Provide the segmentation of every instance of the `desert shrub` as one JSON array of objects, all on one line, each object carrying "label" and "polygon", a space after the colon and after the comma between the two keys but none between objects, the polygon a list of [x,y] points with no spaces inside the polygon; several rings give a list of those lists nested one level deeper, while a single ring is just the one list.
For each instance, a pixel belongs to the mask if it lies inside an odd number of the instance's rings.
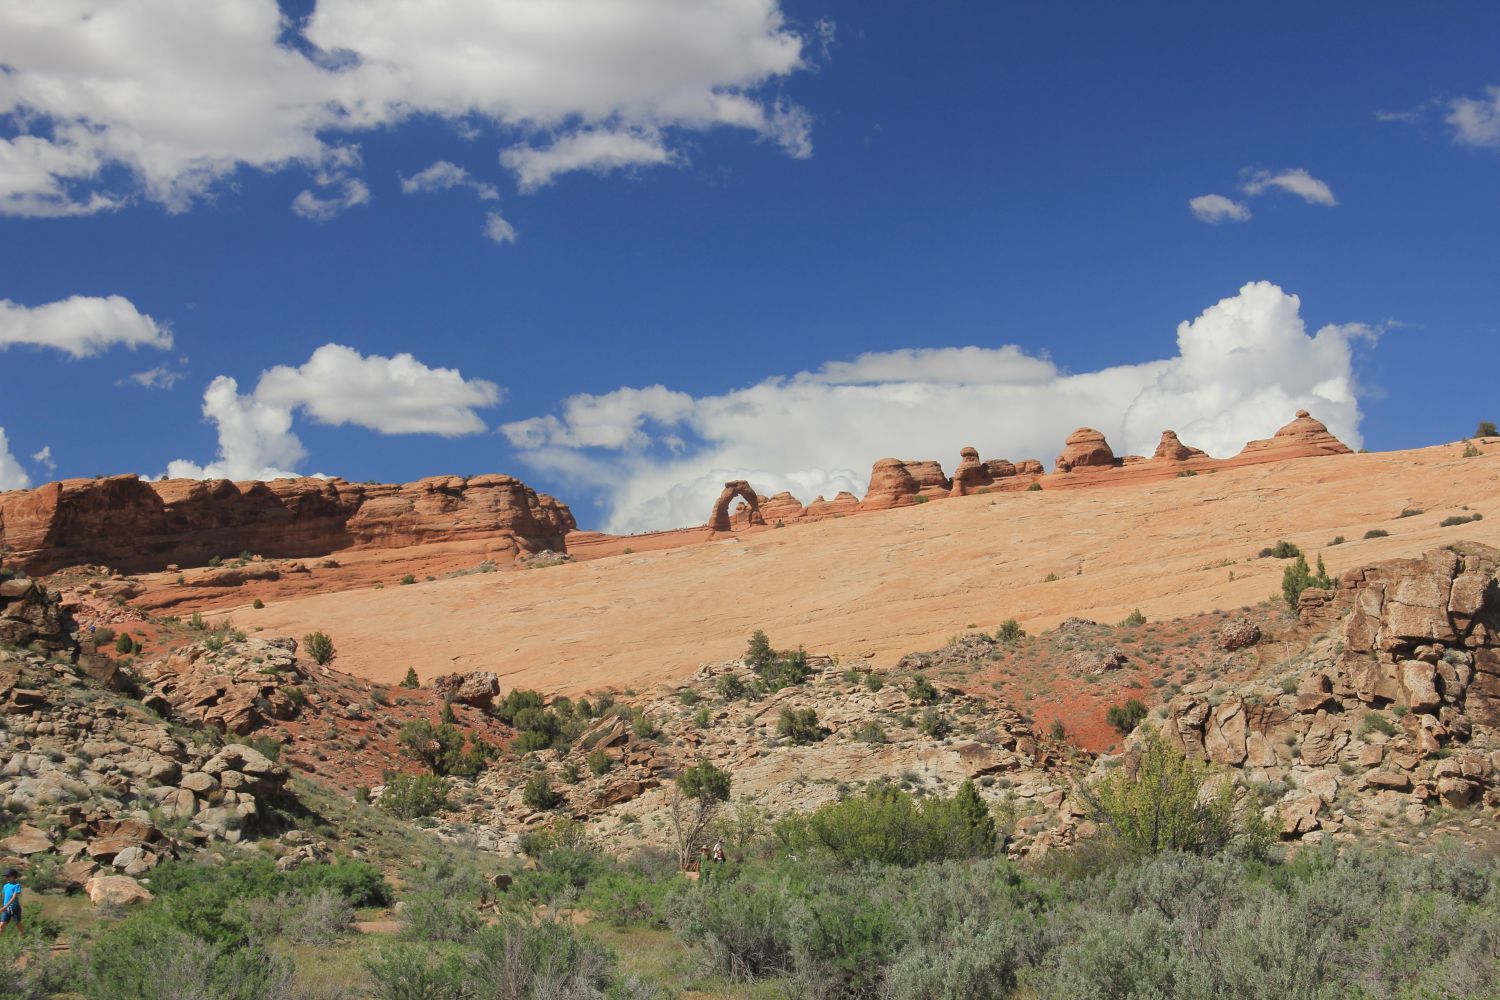
[{"label": "desert shrub", "polygon": [[1000,641],[1006,643],[1013,643],[1025,637],[1026,633],[1017,620],[1012,618],[1001,623],[997,632],[996,638]]},{"label": "desert shrub", "polygon": [[816,711],[811,708],[795,709],[783,708],[778,719],[777,729],[778,735],[789,740],[794,744],[801,745],[820,741],[825,734],[819,725]]},{"label": "desert shrub", "polygon": [[643,711],[638,711],[633,714],[632,730],[634,735],[642,739],[657,739],[661,734],[660,726]]},{"label": "desert shrub", "polygon": [[116,633],[114,629],[107,626],[103,626],[95,629],[92,637],[96,648],[102,648],[115,642],[116,638]]},{"label": "desert shrub", "polygon": [[446,784],[442,778],[435,775],[402,775],[394,776],[388,780],[378,803],[381,808],[399,818],[410,819],[432,815],[448,806]]},{"label": "desert shrub", "polygon": [[865,684],[867,689],[872,692],[878,692],[883,688],[884,682],[881,675],[872,671],[865,676]]},{"label": "desert shrub", "polygon": [[252,608],[256,610],[264,609],[265,605],[264,600],[258,597],[252,601]]},{"label": "desert shrub", "polygon": [[334,658],[336,651],[331,639],[325,632],[316,631],[303,636],[303,648],[318,665],[326,665]]},{"label": "desert shrub", "polygon": [[540,710],[544,708],[544,700],[539,692],[532,690],[513,689],[501,700],[492,706],[491,714],[507,724],[514,725],[516,717],[521,711],[529,709]]},{"label": "desert shrub", "polygon": [[951,725],[944,715],[935,707],[930,707],[923,714],[918,725],[919,732],[933,739],[941,739],[947,736],[951,730]]},{"label": "desert shrub", "polygon": [[824,806],[812,813],[787,816],[775,825],[775,835],[783,850],[793,854],[818,853],[844,863],[870,862],[907,867],[927,862],[985,856],[993,852],[997,837],[993,818],[971,782],[966,781],[952,798],[930,796],[920,802],[904,790],[885,782],[873,784],[864,793]]},{"label": "desert shrub", "polygon": [[227,1000],[272,1000],[286,995],[293,972],[289,961],[272,956],[259,946],[216,944],[176,927],[156,906],[136,913],[100,934],[89,948],[82,992],[92,1000],[159,1000],[166,997],[212,997]]},{"label": "desert shrub", "polygon": [[1120,623],[1122,627],[1140,627],[1146,623],[1146,618],[1139,608],[1135,608],[1130,615],[1129,615]]},{"label": "desert shrub", "polygon": [[603,750],[597,748],[589,753],[586,762],[591,773],[595,776],[601,776],[609,771],[612,766],[612,760]]},{"label": "desert shrub", "polygon": [[771,647],[768,637],[762,630],[757,630],[750,639],[743,662],[752,669],[768,693],[805,682],[811,671],[805,650],[800,649],[793,651],[778,651]]},{"label": "desert shrub", "polygon": [[1106,711],[1106,722],[1119,731],[1123,735],[1129,734],[1145,719],[1148,713],[1147,707],[1138,699],[1133,698],[1120,705],[1112,706]]},{"label": "desert shrub", "polygon": [[1426,512],[1421,508],[1405,508],[1398,514],[1398,518],[1404,518],[1418,516]]},{"label": "desert shrub", "polygon": [[376,954],[366,962],[366,968],[374,982],[376,1000],[466,1000],[473,995],[466,984],[468,974],[466,957],[456,953],[437,951],[426,945],[407,942],[397,942],[382,946]]},{"label": "desert shrub", "polygon": [[1043,488],[1040,482],[1034,482],[1027,487],[1027,491],[1042,491]]},{"label": "desert shrub", "polygon": [[354,906],[332,889],[321,888],[308,895],[284,893],[274,898],[253,898],[240,904],[246,921],[256,939],[264,941],[279,939],[298,945],[325,947],[333,945],[350,930],[355,915]]},{"label": "desert shrub", "polygon": [[1344,536],[1338,535],[1329,541],[1328,546],[1335,546],[1344,544],[1346,540]]},{"label": "desert shrub", "polygon": [[1497,430],[1497,426],[1495,422],[1489,421],[1482,421],[1478,423],[1476,430],[1472,436],[1483,438],[1500,436],[1500,430]]},{"label": "desert shrub", "polygon": [[130,654],[134,648],[134,641],[128,633],[120,633],[116,639],[114,645],[116,652],[120,654]]},{"label": "desert shrub", "polygon": [[914,703],[931,705],[937,702],[939,695],[934,685],[923,674],[919,673],[914,675],[908,690],[908,696]]},{"label": "desert shrub", "polygon": [[1289,559],[1294,558],[1302,554],[1298,546],[1285,540],[1280,540],[1273,546],[1264,548],[1257,554],[1262,558],[1268,558]]},{"label": "desert shrub", "polygon": [[1372,711],[1365,713],[1362,719],[1360,729],[1360,736],[1372,731],[1381,733],[1388,737],[1396,735],[1397,731],[1396,727],[1380,713]]},{"label": "desert shrub", "polygon": [[1440,527],[1451,527],[1479,521],[1483,519],[1482,513],[1474,513],[1470,515],[1454,515],[1444,518],[1439,524]]},{"label": "desert shrub", "polygon": [[467,940],[484,922],[484,915],[480,913],[472,900],[428,890],[403,899],[400,936],[408,940],[430,942]]},{"label": "desert shrub", "polygon": [[704,730],[711,728],[713,720],[712,715],[708,708],[705,706],[699,708],[694,717],[694,724],[696,728]]},{"label": "desert shrub", "polygon": [[1294,563],[1284,568],[1282,582],[1282,595],[1289,607],[1296,610],[1302,592],[1308,588],[1331,589],[1336,583],[1329,577],[1321,555],[1317,558],[1317,572],[1313,573],[1309,568],[1305,556],[1299,554]]},{"label": "desert shrub", "polygon": [[445,722],[436,726],[424,719],[413,719],[403,724],[397,734],[397,743],[403,754],[427,767],[436,776],[454,775],[473,776],[483,769],[495,753],[494,748],[481,739],[465,733],[453,724]]},{"label": "desert shrub", "polygon": [[544,811],[553,809],[561,803],[562,797],[552,788],[546,772],[538,772],[530,777],[523,788],[522,795],[523,803],[530,809]]},{"label": "desert shrub", "polygon": [[725,674],[718,677],[715,683],[715,689],[719,698],[726,702],[736,700],[745,696],[746,690],[744,683],[737,675]]},{"label": "desert shrub", "polygon": [[1067,735],[1066,727],[1060,718],[1054,719],[1049,731],[1052,739],[1060,742],[1065,740]]},{"label": "desert shrub", "polygon": [[1080,794],[1096,822],[1129,848],[1153,855],[1167,850],[1210,854],[1226,846],[1234,834],[1232,782],[1222,781],[1216,793],[1205,798],[1201,792],[1210,775],[1205,764],[1187,756],[1154,728],[1146,728],[1133,766],[1118,767],[1094,784],[1080,787]]},{"label": "desert shrub", "polygon": [[1389,531],[1384,529],[1370,529],[1364,533],[1363,538],[1368,539],[1383,538],[1389,536]]},{"label": "desert shrub", "polygon": [[417,582],[414,574],[408,573],[399,578],[398,584],[404,586],[409,585],[413,585]]},{"label": "desert shrub", "polygon": [[686,770],[675,779],[676,788],[685,796],[692,799],[707,798],[718,801],[726,801],[729,797],[732,779],[730,773],[717,767],[706,759]]},{"label": "desert shrub", "polygon": [[860,727],[856,737],[859,741],[874,744],[882,744],[887,742],[888,738],[884,729],[875,720],[869,720]]}]

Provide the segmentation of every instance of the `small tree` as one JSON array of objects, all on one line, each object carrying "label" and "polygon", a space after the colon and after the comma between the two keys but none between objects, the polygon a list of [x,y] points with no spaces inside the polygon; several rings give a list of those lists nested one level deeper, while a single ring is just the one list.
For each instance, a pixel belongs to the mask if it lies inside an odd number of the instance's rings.
[{"label": "small tree", "polygon": [[326,665],[335,657],[336,651],[331,639],[325,632],[316,631],[303,636],[304,649],[317,665]]},{"label": "small tree", "polygon": [[802,745],[820,741],[824,734],[819,725],[816,711],[811,708],[796,709],[783,708],[779,717],[777,730],[779,735],[798,745]]},{"label": "small tree", "polygon": [[1154,854],[1172,850],[1206,854],[1220,851],[1234,835],[1233,808],[1234,786],[1225,779],[1214,792],[1205,794],[1205,785],[1211,775],[1206,764],[1191,758],[1154,728],[1146,728],[1135,758],[1094,784],[1079,787],[1079,795],[1094,820],[1124,844],[1143,853]]},{"label": "small tree", "polygon": [[997,640],[1008,644],[1025,637],[1026,633],[1017,620],[1013,618],[1001,623],[997,633]]},{"label": "small tree", "polygon": [[762,672],[776,657],[775,651],[772,647],[766,634],[763,630],[756,630],[751,636],[743,662],[758,673]]},{"label": "small tree", "polygon": [[130,654],[134,648],[134,644],[131,636],[127,633],[121,633],[115,640],[115,649],[118,654]]},{"label": "small tree", "polygon": [[378,806],[399,818],[408,819],[431,815],[448,806],[446,785],[443,779],[434,775],[402,775],[392,776],[387,782]]},{"label": "small tree", "polygon": [[420,687],[420,681],[414,667],[409,667],[404,679],[401,681],[400,686],[407,689],[416,689]]},{"label": "small tree", "polygon": [[1283,569],[1282,594],[1287,604],[1293,609],[1297,608],[1301,593],[1308,588],[1331,589],[1335,583],[1328,575],[1321,554],[1318,556],[1316,575],[1311,571],[1304,556],[1299,554],[1294,562]]},{"label": "small tree", "polygon": [[729,798],[732,780],[729,773],[704,760],[687,770],[676,779],[669,794],[670,815],[679,867],[685,871],[695,855],[705,832],[722,806]]},{"label": "small tree", "polygon": [[546,811],[555,808],[562,800],[560,795],[551,788],[549,780],[545,772],[538,772],[529,779],[523,789],[522,796],[523,803],[529,808],[540,811]]},{"label": "small tree", "polygon": [[1108,724],[1115,728],[1123,735],[1128,734],[1132,731],[1144,720],[1148,713],[1147,707],[1138,699],[1133,698],[1120,705],[1110,707],[1106,713],[1106,720]]},{"label": "small tree", "polygon": [[1480,421],[1473,436],[1474,437],[1486,438],[1491,437],[1500,437],[1500,433],[1495,422],[1491,421]]},{"label": "small tree", "polygon": [[938,691],[924,675],[919,673],[914,676],[908,690],[908,694],[911,700],[919,704],[934,704],[938,699]]}]

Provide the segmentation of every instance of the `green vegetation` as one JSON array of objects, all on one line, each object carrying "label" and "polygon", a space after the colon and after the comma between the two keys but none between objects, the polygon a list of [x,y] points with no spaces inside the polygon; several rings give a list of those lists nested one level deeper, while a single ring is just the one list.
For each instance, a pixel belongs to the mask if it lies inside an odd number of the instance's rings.
[{"label": "green vegetation", "polygon": [[455,775],[472,776],[479,773],[496,754],[495,748],[481,739],[465,733],[453,724],[445,722],[436,726],[424,719],[414,719],[403,724],[397,734],[397,742],[403,754],[427,767],[435,776]]},{"label": "green vegetation", "polygon": [[1497,430],[1497,426],[1495,422],[1491,421],[1480,421],[1472,437],[1486,438],[1500,436],[1500,430]]},{"label": "green vegetation", "polygon": [[1390,533],[1386,530],[1377,528],[1366,531],[1363,536],[1364,539],[1371,539],[1388,537]]},{"label": "green vegetation", "polygon": [[601,776],[609,771],[613,764],[611,758],[601,749],[595,748],[586,759],[587,766],[594,776]]},{"label": "green vegetation", "polygon": [[1440,527],[1451,527],[1479,521],[1483,519],[1483,515],[1477,512],[1469,515],[1454,515],[1444,518],[1439,524]]},{"label": "green vegetation", "polygon": [[799,855],[820,855],[844,865],[871,863],[903,867],[962,858],[984,857],[994,852],[997,836],[994,821],[971,782],[966,781],[951,800],[936,795],[919,801],[895,785],[878,781],[863,794],[826,806],[810,814],[788,816],[775,825],[775,838],[785,851]]},{"label": "green vegetation", "polygon": [[951,724],[934,706],[924,712],[918,724],[919,731],[932,739],[944,739],[951,730]]},{"label": "green vegetation", "polygon": [[737,675],[725,674],[718,677],[715,682],[715,691],[719,698],[726,702],[737,700],[744,697],[747,692],[744,683]]},{"label": "green vegetation", "polygon": [[411,819],[431,815],[448,807],[447,788],[444,779],[435,775],[412,775],[398,774],[387,779],[384,791],[379,800],[380,807],[398,818]]},{"label": "green vegetation", "polygon": [[1484,453],[1471,441],[1466,441],[1461,457],[1468,458],[1481,457]]},{"label": "green vegetation", "polygon": [[1121,627],[1139,627],[1145,625],[1147,620],[1138,607],[1120,623]]},{"label": "green vegetation", "polygon": [[1328,542],[1329,547],[1344,544],[1346,540],[1344,535],[1337,535]]},{"label": "green vegetation", "polygon": [[821,741],[825,734],[819,725],[816,711],[811,708],[795,709],[783,708],[778,719],[777,729],[778,735],[798,745]]},{"label": "green vegetation", "polygon": [[774,692],[786,687],[803,684],[811,672],[806,652],[800,648],[794,651],[776,651],[771,645],[764,631],[758,630],[751,636],[743,662],[754,671],[766,692]]},{"label": "green vegetation", "polygon": [[420,686],[420,680],[414,668],[409,666],[408,671],[399,686],[406,689],[418,689]]},{"label": "green vegetation", "polygon": [[1335,581],[1328,576],[1321,553],[1318,557],[1316,574],[1311,571],[1304,556],[1299,554],[1293,564],[1284,568],[1282,582],[1282,595],[1289,607],[1296,610],[1302,592],[1308,588],[1331,589],[1335,587]]},{"label": "green vegetation", "polygon": [[399,578],[398,584],[403,586],[413,585],[417,582],[414,574],[408,573]]},{"label": "green vegetation", "polygon": [[551,810],[561,803],[562,797],[552,788],[546,772],[538,772],[528,779],[522,791],[522,801],[528,808],[541,811]]},{"label": "green vegetation", "polygon": [[1106,722],[1123,735],[1127,735],[1135,729],[1147,716],[1148,710],[1144,703],[1138,699],[1132,698],[1122,704],[1110,707],[1106,713]]},{"label": "green vegetation", "polygon": [[1039,482],[1034,482],[1029,486],[1027,487],[1027,491],[1042,491],[1043,487]]},{"label": "green vegetation", "polygon": [[1012,618],[1001,623],[996,635],[998,641],[1009,644],[1026,637],[1026,633],[1017,620]]},{"label": "green vegetation", "polygon": [[928,680],[924,674],[919,673],[914,675],[908,690],[908,697],[916,704],[930,705],[936,703],[939,699],[939,693],[933,684]]},{"label": "green vegetation", "polygon": [[1398,729],[1379,712],[1370,711],[1365,713],[1361,721],[1359,733],[1362,736],[1369,732],[1378,732],[1388,737],[1396,736]]},{"label": "green vegetation", "polygon": [[1259,553],[1260,558],[1292,559],[1302,555],[1300,548],[1293,543],[1281,539],[1274,546],[1263,548]]},{"label": "green vegetation", "polygon": [[1421,508],[1405,508],[1398,514],[1398,518],[1404,518],[1418,516],[1426,512]]},{"label": "green vegetation", "polygon": [[336,651],[332,640],[325,632],[316,631],[303,636],[303,648],[312,659],[319,665],[326,665],[335,657]]}]

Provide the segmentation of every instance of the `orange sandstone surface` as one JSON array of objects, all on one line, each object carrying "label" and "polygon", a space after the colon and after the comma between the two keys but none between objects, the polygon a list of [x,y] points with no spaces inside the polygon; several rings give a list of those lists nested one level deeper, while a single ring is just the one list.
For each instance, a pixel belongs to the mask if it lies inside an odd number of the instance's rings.
[{"label": "orange sandstone surface", "polygon": [[[739,656],[751,631],[764,628],[778,647],[795,647],[888,665],[905,652],[934,648],[970,625],[988,629],[1012,617],[1034,633],[1074,615],[1114,623],[1138,607],[1153,621],[1254,604],[1279,591],[1284,562],[1255,555],[1281,538],[1297,543],[1313,559],[1321,553],[1331,573],[1464,538],[1500,545],[1500,441],[1486,441],[1478,458],[1464,458],[1462,442],[1412,451],[1355,455],[1315,441],[1321,457],[1288,459],[1152,461],[1041,477],[1044,489],[976,492],[879,511],[726,533],[709,542],[703,528],[624,538],[572,532],[567,545],[577,561],[533,569],[470,575],[394,586],[405,566],[427,566],[426,546],[345,555],[378,560],[381,587],[281,595],[253,580],[232,592],[192,598],[180,607],[229,612],[238,626],[256,634],[298,636],[319,629],[334,637],[340,669],[378,681],[396,681],[413,665],[424,680],[451,671],[493,670],[505,684],[559,693],[637,686],[688,675],[701,663]],[[1476,514],[1484,518],[1458,527],[1441,527],[1443,518]],[[922,467],[918,491],[941,488],[931,470]],[[1058,489],[1089,484],[1113,473],[1110,489]],[[146,580],[154,594],[172,587],[160,574]],[[1370,529],[1385,529],[1389,537],[1364,539]]]}]

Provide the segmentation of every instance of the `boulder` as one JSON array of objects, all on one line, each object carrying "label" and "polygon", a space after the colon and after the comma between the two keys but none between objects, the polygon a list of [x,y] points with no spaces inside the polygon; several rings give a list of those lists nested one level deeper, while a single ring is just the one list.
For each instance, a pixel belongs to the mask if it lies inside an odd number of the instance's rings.
[{"label": "boulder", "polygon": [[1103,434],[1091,428],[1084,427],[1074,431],[1066,440],[1064,450],[1056,459],[1054,472],[1067,472],[1082,468],[1107,468],[1115,465],[1115,457]]},{"label": "boulder", "polygon": [[500,692],[500,685],[496,674],[488,670],[439,676],[433,680],[432,687],[439,696],[454,703],[470,705],[482,709],[488,709]]},{"label": "boulder", "polygon": [[121,875],[96,875],[85,883],[84,890],[94,905],[128,906],[140,903],[150,903],[155,896],[132,878]]},{"label": "boulder", "polygon": [[1154,459],[1181,462],[1196,458],[1208,458],[1207,454],[1202,450],[1184,445],[1173,430],[1164,430],[1153,456]]},{"label": "boulder", "polygon": [[1225,651],[1234,651],[1256,645],[1262,637],[1261,628],[1243,615],[1225,621],[1218,630],[1217,641],[1219,648]]}]

